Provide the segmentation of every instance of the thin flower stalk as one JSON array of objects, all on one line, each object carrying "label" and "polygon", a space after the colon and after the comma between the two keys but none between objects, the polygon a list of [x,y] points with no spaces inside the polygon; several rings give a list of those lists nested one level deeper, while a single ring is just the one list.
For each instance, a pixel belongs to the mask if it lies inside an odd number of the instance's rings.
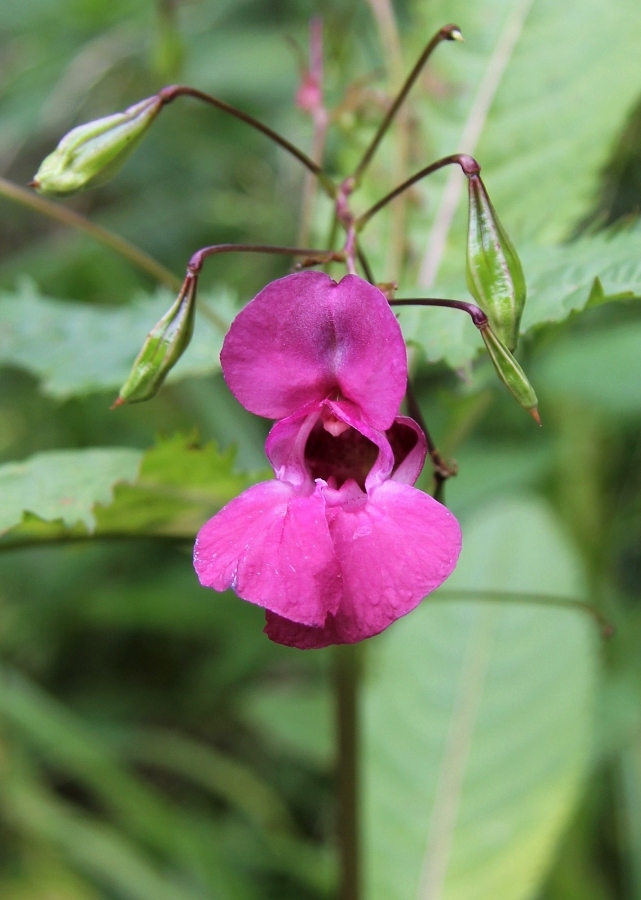
[{"label": "thin flower stalk", "polygon": [[330,197],[334,197],[336,193],[336,186],[329,176],[323,171],[322,167],[289,141],[269,127],[252,116],[220,99],[194,88],[183,85],[174,85],[163,88],[158,94],[164,105],[174,101],[177,97],[188,96],[213,106],[239,119],[262,133],[297,159],[313,174],[318,178],[319,183]]},{"label": "thin flower stalk", "polygon": [[440,29],[428,43],[396,96],[385,117],[363,155],[352,176],[355,185],[359,184],[380,143],[397,113],[420,74],[428,59],[439,44],[445,40],[463,41],[462,34],[457,25],[449,24]]},{"label": "thin flower stalk", "polygon": [[422,179],[446,166],[455,164],[460,166],[466,176],[476,175],[480,170],[478,163],[471,156],[456,153],[443,158],[420,170],[386,195],[369,209],[358,217],[355,222],[356,226],[359,231],[364,227],[371,218],[393,200]]}]

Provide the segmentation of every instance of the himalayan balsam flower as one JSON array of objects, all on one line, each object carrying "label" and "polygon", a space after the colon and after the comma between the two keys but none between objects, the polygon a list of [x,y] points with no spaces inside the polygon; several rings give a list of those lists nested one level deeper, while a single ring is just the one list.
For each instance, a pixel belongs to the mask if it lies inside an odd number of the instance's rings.
[{"label": "himalayan balsam flower", "polygon": [[425,435],[412,419],[397,415],[408,382],[406,352],[400,328],[382,292],[353,274],[336,283],[326,274],[308,271],[287,276],[266,286],[234,320],[220,353],[223,372],[231,391],[251,413],[278,420],[267,437],[266,452],[277,478],[254,486],[233,500],[202,527],[195,545],[195,567],[202,585],[221,591],[232,587],[241,598],[266,608],[266,634],[276,642],[305,649],[358,641],[373,636],[410,611],[452,573],[461,547],[460,529],[454,516],[433,498],[413,487],[427,455]]}]

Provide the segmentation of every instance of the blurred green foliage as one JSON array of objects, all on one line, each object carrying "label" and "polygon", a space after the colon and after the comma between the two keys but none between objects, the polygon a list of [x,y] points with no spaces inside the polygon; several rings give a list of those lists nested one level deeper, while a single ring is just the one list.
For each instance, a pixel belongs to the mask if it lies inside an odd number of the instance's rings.
[{"label": "blurred green foliage", "polygon": [[[367,646],[363,738],[366,900],[641,900],[641,551],[641,429],[638,196],[639,17],[634,0],[445,0],[396,3],[402,59],[377,2],[259,0],[4,0],[0,13],[0,176],[24,185],[64,132],[81,122],[119,110],[173,81],[183,81],[241,106],[308,150],[312,127],[292,103],[299,75],[286,35],[305,45],[309,16],[324,16],[328,105],[336,109],[327,148],[328,170],[345,174],[366,145],[399,78],[434,29],[457,20],[467,43],[441,47],[411,96],[408,115],[386,139],[354,208],[365,209],[404,176],[442,154],[461,149],[477,153],[492,200],[522,255],[529,289],[520,357],[539,395],[544,428],[539,431],[496,382],[469,320],[451,309],[402,312],[424,411],[441,450],[459,462],[460,474],[447,485],[447,500],[464,524],[465,548],[460,569],[441,593]],[[217,369],[222,328],[202,315],[191,348],[154,401],[109,413],[109,407],[146,333],[169,303],[148,276],[98,243],[0,196],[0,523],[0,896],[9,900],[234,900],[331,897],[335,891],[331,653],[287,651],[264,638],[260,609],[198,588],[190,563],[191,540],[201,523],[232,496],[266,474],[262,446],[267,426],[234,403]],[[222,241],[296,243],[303,175],[296,163],[241,123],[184,99],[165,111],[115,181],[68,201],[70,207],[134,242],[179,275],[195,248]],[[447,178],[440,175],[376,219],[364,238],[377,278],[397,278],[407,297],[428,290],[428,268],[437,279],[435,293],[464,298],[465,207],[455,203],[444,250],[436,252]],[[207,263],[202,297],[224,324],[269,279],[288,271],[282,259],[228,255]],[[588,600],[618,627],[614,639],[601,646],[596,625],[576,600]],[[327,242],[328,208],[319,201],[312,223],[313,245]],[[585,223],[631,225],[633,230],[586,235]],[[538,595],[561,598],[567,605],[543,604]]]}]

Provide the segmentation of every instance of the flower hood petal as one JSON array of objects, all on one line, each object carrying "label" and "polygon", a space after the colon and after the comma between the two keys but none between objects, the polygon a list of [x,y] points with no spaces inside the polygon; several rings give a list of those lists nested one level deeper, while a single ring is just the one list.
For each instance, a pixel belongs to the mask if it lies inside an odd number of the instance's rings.
[{"label": "flower hood petal", "polygon": [[351,401],[359,408],[364,419],[373,429],[384,430],[391,426],[404,395],[407,378],[407,358],[400,327],[383,293],[356,275],[347,275],[338,284],[324,273],[307,271],[286,276],[267,285],[236,317],[224,341],[221,357],[223,373],[232,392],[250,412],[273,419],[285,418],[308,404],[335,394]]}]

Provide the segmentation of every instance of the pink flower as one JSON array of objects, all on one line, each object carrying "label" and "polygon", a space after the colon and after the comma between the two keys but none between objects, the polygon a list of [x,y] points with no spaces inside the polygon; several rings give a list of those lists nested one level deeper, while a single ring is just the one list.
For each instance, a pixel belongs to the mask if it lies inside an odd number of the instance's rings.
[{"label": "pink flower", "polygon": [[220,353],[223,372],[233,394],[250,412],[278,420],[267,437],[266,452],[277,478],[254,486],[233,500],[202,527],[195,544],[194,565],[202,585],[221,591],[232,587],[241,598],[266,608],[266,634],[276,642],[305,649],[356,642],[378,633],[412,609],[451,574],[460,552],[460,529],[452,513],[428,495],[413,488],[426,456],[426,438],[413,419],[397,415],[407,384],[406,351],[400,328],[382,292],[352,274],[337,284],[325,274],[309,271],[287,276],[269,285],[235,318]]}]

